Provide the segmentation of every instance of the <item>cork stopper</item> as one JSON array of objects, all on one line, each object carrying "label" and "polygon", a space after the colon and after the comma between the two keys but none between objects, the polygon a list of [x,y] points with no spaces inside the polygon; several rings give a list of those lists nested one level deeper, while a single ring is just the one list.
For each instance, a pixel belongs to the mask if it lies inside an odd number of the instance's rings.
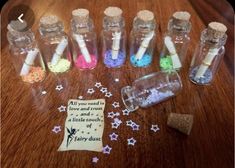
[{"label": "cork stopper", "polygon": [[152,12],[148,10],[142,10],[137,13],[137,18],[138,18],[143,21],[145,22],[152,21],[154,19],[154,15],[153,12]]},{"label": "cork stopper", "polygon": [[104,14],[111,19],[116,20],[114,21],[119,21],[121,19],[122,15],[122,10],[120,8],[116,7],[109,7],[105,9]]},{"label": "cork stopper", "polygon": [[227,28],[224,24],[217,22],[212,22],[208,24],[208,30],[207,32],[209,37],[213,39],[218,39],[222,38],[225,34],[227,30]]},{"label": "cork stopper", "polygon": [[23,20],[23,23],[18,20],[13,20],[8,24],[7,29],[11,32],[15,31],[20,32],[26,31],[27,27],[27,25],[26,21]]},{"label": "cork stopper", "polygon": [[80,9],[73,10],[72,13],[73,18],[79,21],[80,22],[84,23],[88,22],[89,18],[89,11],[86,9],[78,8]]},{"label": "cork stopper", "polygon": [[181,27],[186,26],[187,26],[190,18],[191,16],[188,12],[184,11],[178,11],[176,12],[172,15],[173,21],[174,24],[178,26],[183,26]]},{"label": "cork stopper", "polygon": [[168,117],[167,124],[168,126],[173,128],[185,134],[189,135],[191,131],[193,123],[193,115],[189,114],[184,114],[170,113],[170,115]]},{"label": "cork stopper", "polygon": [[48,15],[50,16],[43,16],[40,20],[40,24],[47,25],[51,25],[55,24],[59,21],[57,16],[53,15]]}]

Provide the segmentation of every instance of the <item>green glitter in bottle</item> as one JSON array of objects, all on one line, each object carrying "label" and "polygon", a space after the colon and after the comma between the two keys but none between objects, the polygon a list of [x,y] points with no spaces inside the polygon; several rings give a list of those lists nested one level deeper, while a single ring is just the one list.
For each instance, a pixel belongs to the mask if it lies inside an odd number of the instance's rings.
[{"label": "green glitter in bottle", "polygon": [[167,55],[167,56],[160,58],[160,66],[162,70],[171,70],[173,67],[171,57]]}]

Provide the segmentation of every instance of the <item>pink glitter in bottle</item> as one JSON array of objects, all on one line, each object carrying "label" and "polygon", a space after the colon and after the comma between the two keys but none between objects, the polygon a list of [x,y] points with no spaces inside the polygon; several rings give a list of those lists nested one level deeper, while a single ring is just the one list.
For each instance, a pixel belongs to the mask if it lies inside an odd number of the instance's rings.
[{"label": "pink glitter in bottle", "polygon": [[84,69],[92,69],[96,67],[97,63],[97,56],[93,55],[90,55],[91,59],[91,62],[89,63],[85,61],[87,60],[85,60],[83,55],[78,55],[77,59],[75,61],[75,65],[77,68]]}]

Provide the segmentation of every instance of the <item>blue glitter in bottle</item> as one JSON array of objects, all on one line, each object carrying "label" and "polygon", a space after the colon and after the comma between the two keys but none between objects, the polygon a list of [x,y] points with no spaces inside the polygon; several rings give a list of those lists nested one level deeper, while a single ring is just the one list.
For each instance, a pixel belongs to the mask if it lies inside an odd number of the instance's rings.
[{"label": "blue glitter in bottle", "polygon": [[144,54],[142,58],[140,59],[136,59],[136,56],[134,55],[131,56],[130,59],[131,64],[136,67],[146,67],[150,65],[152,61],[152,56],[148,54]]}]

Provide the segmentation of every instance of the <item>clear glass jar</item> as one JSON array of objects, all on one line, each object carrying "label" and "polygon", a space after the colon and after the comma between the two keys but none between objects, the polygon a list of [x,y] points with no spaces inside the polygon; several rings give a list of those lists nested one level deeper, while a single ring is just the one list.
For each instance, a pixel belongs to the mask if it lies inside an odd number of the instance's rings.
[{"label": "clear glass jar", "polygon": [[65,72],[69,71],[69,70],[71,66],[71,56],[69,44],[69,39],[65,32],[64,31],[63,22],[59,21],[57,17],[53,15],[48,15],[50,16],[45,16],[40,19],[39,29],[40,35],[40,48],[42,49],[42,53],[47,65],[48,69],[52,72],[56,74],[64,73]]},{"label": "clear glass jar", "polygon": [[182,84],[181,79],[180,77],[176,71],[162,71],[154,73],[142,77],[136,80],[132,83],[132,86],[127,86],[122,88],[121,91],[122,99],[124,104],[128,110],[133,111],[137,110],[140,107],[145,108],[161,102],[176,95],[180,92],[182,88]]},{"label": "clear glass jar", "polygon": [[16,71],[21,77],[24,82],[30,83],[34,83],[43,81],[46,75],[46,72],[44,63],[39,49],[36,42],[34,34],[29,28],[27,31],[27,24],[24,20],[23,26],[20,21],[12,21],[8,26],[7,39],[8,37],[10,51],[12,56],[12,60]]},{"label": "clear glass jar", "polygon": [[187,20],[181,20],[178,18],[174,18],[174,15],[173,16],[169,21],[168,26],[168,32],[164,35],[163,42],[163,46],[162,50],[160,54],[160,66],[161,70],[169,70],[173,69],[178,71],[182,68],[187,52],[190,40],[189,34],[191,29],[191,24],[189,20],[190,16],[190,14],[186,12],[177,12],[173,14],[185,14],[186,14],[187,18]]},{"label": "clear glass jar", "polygon": [[79,69],[92,69],[96,67],[98,61],[97,42],[97,37],[95,32],[94,31],[94,27],[93,22],[91,18],[89,18],[89,11],[85,9],[77,9],[73,11],[72,10],[73,19],[72,17],[71,24],[71,33],[73,48],[73,58],[75,67]]},{"label": "clear glass jar", "polygon": [[[138,13],[133,22],[133,28],[130,35],[130,62],[133,66],[138,67],[146,67],[150,65],[152,61],[155,43],[155,39],[156,37],[155,32],[156,24],[153,13],[149,11],[145,10],[139,12]],[[147,18],[144,16],[148,16]]]},{"label": "clear glass jar", "polygon": [[194,53],[194,55],[191,62],[189,76],[190,79],[193,83],[201,85],[207,85],[211,83],[218,69],[219,64],[221,61],[225,52],[225,48],[224,46],[226,42],[228,36],[224,33],[221,37],[217,38],[211,38],[208,32],[208,29],[206,29],[202,31],[200,41]]},{"label": "clear glass jar", "polygon": [[103,29],[101,33],[102,37],[102,49],[103,61],[106,67],[111,68],[116,68],[120,67],[125,63],[126,55],[126,33],[124,28],[125,26],[124,18],[122,16],[122,11],[120,8],[114,7],[110,7],[105,10],[105,16],[103,20]]}]

